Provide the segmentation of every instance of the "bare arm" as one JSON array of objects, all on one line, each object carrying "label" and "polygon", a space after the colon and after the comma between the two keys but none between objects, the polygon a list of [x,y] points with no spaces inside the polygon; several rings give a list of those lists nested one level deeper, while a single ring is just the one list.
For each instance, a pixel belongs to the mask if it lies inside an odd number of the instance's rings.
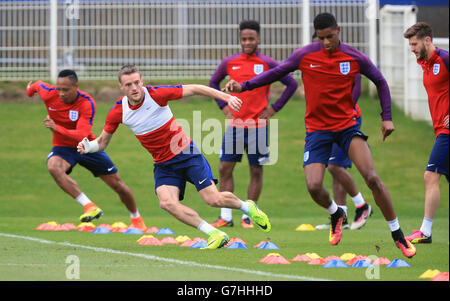
[{"label": "bare arm", "polygon": [[240,107],[241,107],[242,101],[238,98],[220,91],[203,85],[192,84],[190,85],[183,85],[183,97],[187,97],[195,95],[201,95],[218,99],[222,100],[228,103],[229,106],[235,111],[239,111]]},{"label": "bare arm", "polygon": [[80,142],[78,144],[77,149],[79,153],[83,154],[97,152],[104,150],[108,145],[113,135],[108,133],[103,130],[100,136],[98,137],[94,140],[90,141],[86,138],[85,138]]}]

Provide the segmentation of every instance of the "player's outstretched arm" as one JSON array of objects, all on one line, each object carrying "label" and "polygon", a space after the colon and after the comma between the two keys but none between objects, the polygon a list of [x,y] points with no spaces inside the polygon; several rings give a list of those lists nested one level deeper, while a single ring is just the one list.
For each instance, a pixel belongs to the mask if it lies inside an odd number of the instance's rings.
[{"label": "player's outstretched arm", "polygon": [[82,154],[98,152],[104,150],[108,145],[113,135],[108,133],[103,130],[100,136],[98,137],[94,140],[90,141],[86,138],[85,138],[80,142],[78,143],[77,147],[77,151]]},{"label": "player's outstretched arm", "polygon": [[229,92],[240,93],[242,90],[242,86],[238,82],[234,80],[230,80],[225,86],[223,90],[225,92]]},{"label": "player's outstretched arm", "polygon": [[218,99],[222,100],[228,103],[231,109],[235,111],[239,111],[242,104],[242,101],[238,98],[207,86],[201,85],[191,84],[193,85],[183,85],[183,97],[186,97],[194,95],[201,95]]}]

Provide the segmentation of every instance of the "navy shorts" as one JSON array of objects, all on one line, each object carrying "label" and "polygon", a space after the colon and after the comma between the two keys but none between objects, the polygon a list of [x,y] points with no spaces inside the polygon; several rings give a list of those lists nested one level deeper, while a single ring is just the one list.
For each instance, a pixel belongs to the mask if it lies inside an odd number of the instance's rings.
[{"label": "navy shorts", "polygon": [[431,153],[426,169],[428,171],[436,172],[440,174],[444,174],[449,182],[449,134],[439,134],[436,140]]},{"label": "navy shorts", "polygon": [[[331,154],[328,161],[328,164],[335,165],[345,168],[351,168],[352,166],[352,161],[349,159],[347,154],[343,151],[341,147],[339,147],[337,143],[333,143],[332,148]],[[357,125],[358,123],[360,129],[362,121],[361,117],[360,116],[357,120]]]},{"label": "navy shorts", "polygon": [[213,177],[211,168],[205,157],[204,157],[192,141],[191,144],[186,148],[190,151],[184,150],[169,160],[164,162],[154,164],[154,173],[155,189],[162,185],[169,185],[178,187],[180,191],[179,200],[183,200],[186,184],[187,181],[195,185],[197,192],[211,185],[213,180],[217,185],[218,181]]},{"label": "navy shorts", "polygon": [[369,136],[364,135],[360,129],[360,125],[359,123],[342,130],[334,132],[332,131],[324,131],[306,132],[303,160],[303,166],[313,163],[321,163],[327,165],[332,152],[333,143],[336,143],[342,150],[344,155],[348,157],[348,150],[351,140],[356,136],[360,137],[365,140],[367,140]]},{"label": "navy shorts", "polygon": [[247,157],[250,165],[263,165],[269,162],[268,135],[268,128],[267,126],[256,128],[238,128],[231,126],[227,126],[223,139],[220,155],[220,162],[241,162],[244,151],[247,153]]},{"label": "navy shorts", "polygon": [[62,158],[72,166],[66,171],[66,174],[70,174],[73,168],[77,164],[79,164],[87,169],[96,177],[102,175],[114,174],[118,172],[118,171],[114,164],[106,153],[107,152],[102,151],[94,153],[80,154],[77,150],[77,148],[69,147],[58,146],[54,146],[51,151],[47,156],[47,160],[54,156],[58,156]]}]

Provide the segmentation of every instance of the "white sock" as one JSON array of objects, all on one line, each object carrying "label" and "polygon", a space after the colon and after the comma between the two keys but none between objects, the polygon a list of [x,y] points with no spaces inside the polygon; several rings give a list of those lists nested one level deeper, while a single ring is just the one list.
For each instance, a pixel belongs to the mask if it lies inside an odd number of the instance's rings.
[{"label": "white sock", "polygon": [[232,209],[230,208],[221,208],[221,218],[228,222],[232,220]]},{"label": "white sock", "polygon": [[130,217],[134,219],[140,217],[140,214],[138,210],[137,209],[135,213],[130,212]]},{"label": "white sock", "polygon": [[248,214],[249,212],[249,206],[247,202],[242,202],[244,201],[240,200],[241,201],[241,205],[240,209],[244,214]]},{"label": "white sock", "polygon": [[365,203],[365,201],[361,193],[359,192],[356,196],[352,197],[351,197],[353,201],[356,208],[358,208],[364,205]]},{"label": "white sock", "polygon": [[241,218],[241,219],[245,219],[250,217],[246,214],[243,214]]},{"label": "white sock", "polygon": [[330,206],[326,209],[330,215],[334,214],[338,209],[338,207],[334,200],[331,200],[331,202],[332,202]]},{"label": "white sock", "polygon": [[211,225],[205,221],[203,219],[197,228],[198,229],[208,235],[209,235],[210,232],[216,229]]},{"label": "white sock", "polygon": [[76,201],[83,206],[85,206],[87,204],[93,202],[83,193],[82,193],[77,197],[75,199]]},{"label": "white sock", "polygon": [[345,205],[338,205],[338,207],[342,208],[344,210],[346,217],[347,215],[347,206]]},{"label": "white sock", "polygon": [[433,219],[431,219],[424,217],[420,231],[426,236],[431,236],[432,229]]},{"label": "white sock", "polygon": [[391,232],[393,232],[399,229],[400,227],[399,223],[398,218],[395,218],[395,219],[391,221],[387,221],[388,224],[391,230]]}]

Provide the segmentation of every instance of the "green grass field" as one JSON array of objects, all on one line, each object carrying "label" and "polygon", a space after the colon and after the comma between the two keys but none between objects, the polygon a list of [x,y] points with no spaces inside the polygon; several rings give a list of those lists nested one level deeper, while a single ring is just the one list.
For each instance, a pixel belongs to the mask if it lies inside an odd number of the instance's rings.
[{"label": "green grass field", "polygon": [[[69,197],[56,185],[46,169],[46,157],[51,148],[51,134],[42,124],[47,111],[42,103],[0,103],[0,135],[2,148],[0,155],[0,280],[50,280],[59,281],[70,280],[71,255],[77,256],[79,263],[79,280],[216,281],[269,281],[330,280],[353,281],[420,281],[419,276],[428,269],[449,270],[449,186],[445,179],[441,178],[441,203],[433,228],[433,244],[417,246],[417,255],[411,259],[404,258],[391,239],[389,229],[363,180],[354,168],[350,169],[361,192],[375,210],[367,225],[359,231],[346,230],[338,247],[328,244],[328,231],[299,232],[294,230],[301,224],[316,224],[326,222],[328,214],[311,200],[307,191],[302,168],[305,102],[296,96],[277,115],[279,130],[278,163],[264,168],[264,185],[259,204],[272,220],[272,231],[268,235],[256,229],[243,230],[239,224],[240,212],[234,212],[235,227],[226,229],[230,237],[241,237],[250,248],[242,250],[221,249],[210,251],[186,248],[175,245],[155,246],[141,246],[135,242],[140,236],[117,233],[102,235],[74,231],[66,232],[50,232],[33,230],[39,224],[50,221],[79,224],[78,218],[82,211],[81,206]],[[414,229],[419,228],[423,217],[424,197],[423,171],[434,142],[433,130],[429,124],[412,120],[393,107],[393,114],[396,131],[383,144],[381,137],[380,107],[378,101],[362,96],[359,102],[363,113],[363,130],[368,136],[377,171],[389,190],[403,230],[407,235]],[[154,192],[152,159],[126,127],[121,126],[111,142],[107,152],[115,163],[123,179],[132,189],[140,211],[148,226],[168,227],[175,231],[175,236],[206,237],[199,231],[182,224],[160,208]],[[403,258],[410,264],[410,268],[382,268],[371,272],[364,268],[331,269],[300,262],[284,265],[266,265],[257,261],[273,251],[290,260],[298,254],[314,252],[323,257],[349,252],[392,259]],[[82,190],[104,210],[104,216],[95,224],[121,222],[129,223],[129,214],[116,196],[101,180],[93,178],[88,171],[78,166],[71,174]],[[194,111],[201,111],[202,121],[212,117],[223,121],[223,115],[212,101],[192,98],[185,102],[171,102],[171,108],[176,118],[192,121]],[[193,185],[188,185],[184,203],[198,211],[205,220],[213,222],[219,214],[219,209],[208,207],[200,198]],[[249,178],[247,159],[235,168],[235,194],[245,200]],[[111,103],[98,103],[93,133],[99,135]],[[262,240],[270,240],[279,246],[281,250],[260,250],[252,247]],[[207,158],[217,177],[219,163],[218,154],[207,154]],[[354,217],[354,208],[349,198],[349,219]],[[327,173],[325,179],[326,185],[331,191],[331,176]]]}]

